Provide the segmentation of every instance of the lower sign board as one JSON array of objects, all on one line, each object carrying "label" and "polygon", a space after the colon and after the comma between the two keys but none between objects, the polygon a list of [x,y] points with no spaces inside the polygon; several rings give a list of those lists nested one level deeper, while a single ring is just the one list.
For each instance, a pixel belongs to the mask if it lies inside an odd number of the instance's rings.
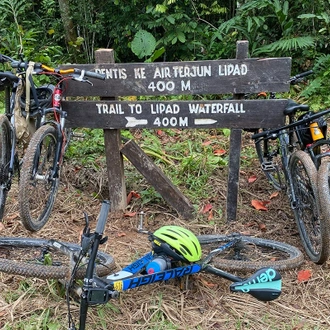
[{"label": "lower sign board", "polygon": [[249,128],[262,127],[266,128],[277,127],[284,124],[284,117],[283,112],[288,100],[278,99],[273,100],[223,100],[201,101],[139,101],[132,102],[120,101],[62,101],[63,110],[67,112],[67,127],[78,127],[112,129],[139,128],[146,128],[150,129],[159,128]]}]

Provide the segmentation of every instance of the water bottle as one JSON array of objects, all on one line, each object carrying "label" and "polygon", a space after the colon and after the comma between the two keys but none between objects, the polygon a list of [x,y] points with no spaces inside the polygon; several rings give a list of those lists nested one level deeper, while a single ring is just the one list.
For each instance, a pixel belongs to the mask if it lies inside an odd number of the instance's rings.
[{"label": "water bottle", "polygon": [[324,136],[317,122],[314,122],[310,123],[310,129],[313,141],[316,141],[324,138]]},{"label": "water bottle", "polygon": [[163,257],[157,257],[151,261],[146,267],[146,270],[148,274],[151,274],[163,271],[167,268],[167,262],[165,258]]}]

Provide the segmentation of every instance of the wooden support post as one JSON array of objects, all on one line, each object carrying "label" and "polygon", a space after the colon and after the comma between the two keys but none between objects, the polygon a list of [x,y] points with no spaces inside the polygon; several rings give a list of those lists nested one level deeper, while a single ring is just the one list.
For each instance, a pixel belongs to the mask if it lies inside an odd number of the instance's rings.
[{"label": "wooden support post", "polygon": [[[123,160],[122,156],[120,152],[121,142],[121,133],[119,129],[104,129],[104,137],[106,158],[107,170],[109,185],[109,198],[111,202],[111,211],[117,211],[124,210],[127,205],[126,193],[126,189],[124,177],[124,167]],[[111,49],[100,49],[95,52],[95,58],[97,64],[104,63],[114,63],[114,51]],[[114,97],[101,97],[101,100],[114,100]]]},{"label": "wooden support post", "polygon": [[162,196],[166,202],[170,205],[182,216],[186,219],[191,220],[194,216],[194,207],[190,202],[172,183],[166,176],[152,161],[134,141],[130,140],[122,147],[121,151],[131,162],[148,181]]},{"label": "wooden support post", "polygon": [[[238,197],[239,180],[240,162],[241,149],[242,131],[241,129],[232,129],[230,137],[230,147],[229,164],[228,175],[227,198],[227,208],[226,210],[227,222],[234,221],[236,220],[237,213]],[[236,51],[236,59],[246,59],[248,56],[248,41],[238,41]],[[244,94],[234,94],[234,99],[244,99]]]}]

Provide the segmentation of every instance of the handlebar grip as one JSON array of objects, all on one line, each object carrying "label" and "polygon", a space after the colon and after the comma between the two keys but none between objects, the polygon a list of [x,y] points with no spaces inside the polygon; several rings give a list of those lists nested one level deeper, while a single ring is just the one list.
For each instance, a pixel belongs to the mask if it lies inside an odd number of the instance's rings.
[{"label": "handlebar grip", "polygon": [[105,223],[106,225],[107,218],[110,208],[110,202],[106,200],[105,199],[102,203],[100,212],[98,220],[96,226],[95,232],[98,234],[103,234],[105,227]]},{"label": "handlebar grip", "polygon": [[309,70],[309,71],[304,72],[295,76],[297,79],[310,75],[314,73],[314,72],[313,70]]},{"label": "handlebar grip", "polygon": [[14,61],[12,62],[11,63],[11,67],[14,68],[19,68],[26,69],[28,64],[26,62],[18,61]]},{"label": "handlebar grip", "polygon": [[309,71],[304,72],[296,75],[290,78],[290,84],[295,84],[297,81],[298,80],[309,75],[313,74],[314,72],[313,70],[309,70]]},{"label": "handlebar grip", "polygon": [[103,80],[105,80],[106,76],[105,74],[102,74],[90,71],[86,71],[85,73],[85,77],[86,76],[90,78],[93,78]]}]

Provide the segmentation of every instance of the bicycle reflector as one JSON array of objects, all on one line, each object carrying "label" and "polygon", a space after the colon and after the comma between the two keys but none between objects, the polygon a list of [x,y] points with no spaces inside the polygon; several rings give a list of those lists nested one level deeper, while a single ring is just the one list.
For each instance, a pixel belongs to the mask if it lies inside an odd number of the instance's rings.
[{"label": "bicycle reflector", "polygon": [[236,282],[230,285],[230,290],[233,292],[239,292],[248,293],[257,299],[263,301],[270,301],[275,299],[279,297],[281,293],[282,279],[280,273],[276,270],[272,268],[262,268],[255,273],[247,279],[241,282]]}]

